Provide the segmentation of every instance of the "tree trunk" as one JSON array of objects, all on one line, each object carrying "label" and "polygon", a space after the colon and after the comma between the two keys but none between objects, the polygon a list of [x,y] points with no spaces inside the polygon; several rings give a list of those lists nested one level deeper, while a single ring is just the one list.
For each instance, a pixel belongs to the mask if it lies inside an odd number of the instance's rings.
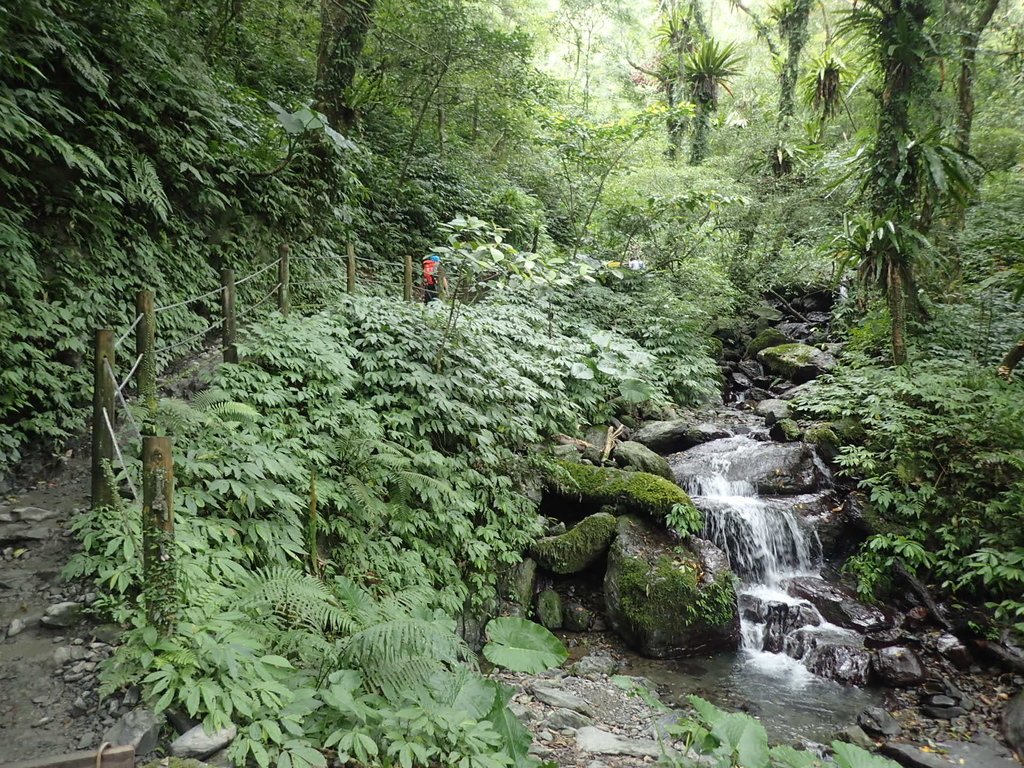
[{"label": "tree trunk", "polygon": [[1024,338],[1021,338],[1015,345],[1006,355],[1002,361],[998,369],[998,375],[1008,380],[1012,375],[1015,368],[1024,357]]},{"label": "tree trunk", "polygon": [[332,125],[345,128],[352,126],[355,120],[355,111],[346,101],[347,91],[352,84],[375,6],[376,0],[321,0],[321,30],[317,54],[317,67],[314,94],[317,107],[327,118]]},{"label": "tree trunk", "polygon": [[704,100],[697,99],[695,105],[696,109],[691,140],[690,165],[701,165],[706,158],[709,150],[709,139],[711,127],[711,115],[712,105]]},{"label": "tree trunk", "polygon": [[982,35],[992,18],[1001,0],[985,0],[978,16],[973,25],[961,34],[961,62],[956,91],[957,103],[957,110],[955,130],[956,144],[959,150],[966,153],[970,151],[970,137],[975,107],[973,88],[977,49]]},{"label": "tree trunk", "polygon": [[891,317],[891,336],[894,365],[901,366],[907,363],[906,332],[906,296],[902,276],[899,269],[896,265],[890,265],[887,289],[887,300]]},{"label": "tree trunk", "polygon": [[779,22],[779,31],[787,47],[787,55],[780,71],[779,122],[783,123],[795,114],[795,91],[799,76],[799,65],[801,53],[808,40],[808,22],[812,4],[810,0],[796,0],[791,9]]}]

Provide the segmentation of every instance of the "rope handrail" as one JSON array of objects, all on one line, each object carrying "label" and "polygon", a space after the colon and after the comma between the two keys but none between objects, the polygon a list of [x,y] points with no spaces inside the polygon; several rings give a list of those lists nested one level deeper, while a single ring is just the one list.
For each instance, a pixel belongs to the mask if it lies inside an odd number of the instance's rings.
[{"label": "rope handrail", "polygon": [[236,287],[245,283],[261,275],[270,269],[278,265],[281,259],[279,258],[246,277],[236,281],[235,284]]},{"label": "rope handrail", "polygon": [[[141,431],[127,403],[123,393],[124,386],[131,377],[131,372],[126,378],[124,384],[118,386],[116,376],[108,360],[104,360],[104,364],[108,375],[115,387],[115,395],[129,420],[136,434],[137,438],[141,439],[142,435]],[[138,365],[143,356],[141,354],[135,364]]]},{"label": "rope handrail", "polygon": [[264,296],[260,300],[239,312],[236,313],[236,318],[242,318],[263,304],[275,295],[279,288],[283,284],[279,282]]},{"label": "rope handrail", "polygon": [[303,261],[331,261],[344,262],[346,257],[342,255],[328,256],[302,255],[298,255],[290,257],[294,261],[302,260]]},{"label": "rope handrail", "polygon": [[160,354],[184,345],[195,340],[206,336],[213,330],[219,327],[224,323],[222,318],[205,329],[187,338],[165,346],[156,350],[153,354]]},{"label": "rope handrail", "polygon": [[121,451],[107,408],[103,406],[102,411],[103,417],[113,442],[113,446],[119,462],[123,470],[134,499],[137,504],[140,500],[138,494],[129,472]]},{"label": "rope handrail", "polygon": [[158,307],[153,310],[155,314],[181,307],[186,306],[202,299],[214,296],[224,291],[224,286],[220,287],[194,297],[188,298],[172,304]]},{"label": "rope handrail", "polygon": [[141,313],[139,313],[133,322],[123,335],[118,338],[114,343],[113,348],[116,350],[136,328],[143,318],[145,316]]},{"label": "rope handrail", "polygon": [[[115,377],[114,380],[115,385],[119,392],[123,392],[126,386],[133,376],[144,357],[144,354],[139,354],[134,363],[122,382],[118,385]],[[105,361],[108,368],[110,368],[109,361]],[[111,375],[113,379],[113,371],[111,370]]]}]

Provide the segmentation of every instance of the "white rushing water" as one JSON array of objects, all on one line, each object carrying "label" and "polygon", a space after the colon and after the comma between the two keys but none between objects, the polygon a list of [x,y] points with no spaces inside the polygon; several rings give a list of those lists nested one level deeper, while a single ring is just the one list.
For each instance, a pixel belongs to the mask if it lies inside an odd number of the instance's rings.
[{"label": "white rushing water", "polygon": [[[684,478],[685,487],[705,516],[704,536],[725,551],[740,582],[741,606],[745,596],[750,603],[797,608],[811,623],[790,627],[819,637],[846,636],[849,632],[824,621],[819,613],[807,601],[791,596],[785,589],[787,580],[799,576],[819,576],[818,554],[820,550],[816,535],[799,517],[794,497],[762,498],[750,480],[736,478],[738,462],[750,463],[756,452],[764,450],[766,444],[745,438],[731,438],[729,449],[710,456],[700,473]],[[767,624],[741,611],[741,647],[751,664],[763,672],[799,687],[814,677],[798,659],[784,652],[765,651]]]}]

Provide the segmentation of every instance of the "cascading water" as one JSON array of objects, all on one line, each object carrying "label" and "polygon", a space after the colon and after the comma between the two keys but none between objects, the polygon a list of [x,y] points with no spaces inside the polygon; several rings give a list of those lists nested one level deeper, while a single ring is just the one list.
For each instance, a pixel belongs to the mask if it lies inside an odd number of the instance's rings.
[{"label": "cascading water", "polygon": [[841,647],[859,643],[858,635],[826,622],[812,605],[786,592],[788,581],[798,577],[817,578],[820,547],[815,532],[802,521],[796,509],[806,496],[762,497],[751,478],[741,476],[746,472],[763,475],[772,473],[762,465],[762,456],[777,449],[768,444],[742,436],[719,441],[718,449],[702,455],[702,460],[688,465],[686,473],[679,478],[705,516],[704,536],[728,554],[731,566],[740,579],[741,648],[752,663],[775,672],[787,672],[789,677],[800,679],[807,676],[805,665],[813,668],[819,661],[821,644]]}]

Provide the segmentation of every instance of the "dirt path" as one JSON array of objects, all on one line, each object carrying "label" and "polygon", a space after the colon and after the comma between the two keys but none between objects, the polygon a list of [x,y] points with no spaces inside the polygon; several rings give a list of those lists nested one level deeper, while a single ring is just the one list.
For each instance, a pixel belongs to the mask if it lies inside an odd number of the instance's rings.
[{"label": "dirt path", "polygon": [[[96,665],[109,651],[109,645],[98,641],[96,627],[81,618],[81,608],[93,598],[62,581],[61,572],[75,546],[65,527],[74,511],[88,503],[88,466],[77,460],[68,465],[56,480],[42,483],[0,500],[0,705],[0,763],[98,747],[106,720],[113,715],[106,702],[101,711],[96,690]],[[57,610],[60,603],[74,603]]]}]

